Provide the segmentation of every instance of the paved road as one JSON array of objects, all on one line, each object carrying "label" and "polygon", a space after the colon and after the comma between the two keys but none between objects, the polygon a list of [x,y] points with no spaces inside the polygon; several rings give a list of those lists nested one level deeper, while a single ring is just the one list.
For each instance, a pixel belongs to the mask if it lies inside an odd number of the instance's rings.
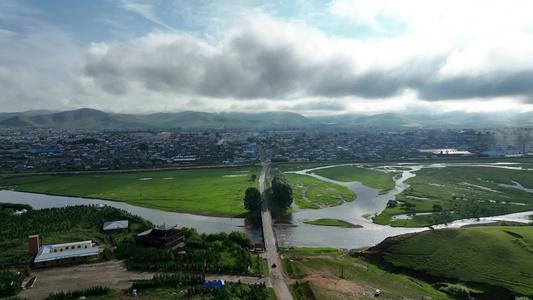
[{"label": "paved road", "polygon": [[270,281],[278,299],[287,300],[293,299],[293,298],[285,281],[280,256],[278,252],[276,238],[273,231],[273,225],[271,214],[268,205],[267,196],[265,192],[265,178],[269,168],[269,164],[264,163],[259,179],[259,189],[263,196],[263,200],[261,208],[264,242],[269,265],[270,266],[275,263],[278,267],[270,269]]}]

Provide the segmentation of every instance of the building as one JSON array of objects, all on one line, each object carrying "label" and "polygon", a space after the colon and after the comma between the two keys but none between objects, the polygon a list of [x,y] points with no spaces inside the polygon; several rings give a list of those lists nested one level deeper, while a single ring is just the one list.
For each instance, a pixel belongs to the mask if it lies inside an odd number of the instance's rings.
[{"label": "building", "polygon": [[146,247],[159,248],[173,248],[184,241],[184,229],[178,229],[177,226],[168,226],[164,224],[160,226],[146,231],[138,234],[135,238],[138,243]]},{"label": "building", "polygon": [[88,240],[84,241],[70,243],[50,245],[45,245],[41,247],[34,260],[34,266],[49,266],[66,263],[79,262],[98,258],[99,248],[93,246],[92,240]]},{"label": "building", "polygon": [[128,220],[121,220],[119,221],[115,221],[105,222],[102,229],[104,233],[111,233],[116,232],[127,231],[129,227],[129,223]]}]

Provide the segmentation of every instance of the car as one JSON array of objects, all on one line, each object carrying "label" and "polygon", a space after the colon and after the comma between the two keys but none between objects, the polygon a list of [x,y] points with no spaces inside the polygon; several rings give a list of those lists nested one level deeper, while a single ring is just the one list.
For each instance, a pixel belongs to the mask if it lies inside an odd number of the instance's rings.
[{"label": "car", "polygon": [[376,297],[380,295],[381,293],[382,292],[378,289],[376,289],[374,293],[375,298]]},{"label": "car", "polygon": [[274,264],[276,263],[272,264],[272,268],[276,268],[276,264]]}]

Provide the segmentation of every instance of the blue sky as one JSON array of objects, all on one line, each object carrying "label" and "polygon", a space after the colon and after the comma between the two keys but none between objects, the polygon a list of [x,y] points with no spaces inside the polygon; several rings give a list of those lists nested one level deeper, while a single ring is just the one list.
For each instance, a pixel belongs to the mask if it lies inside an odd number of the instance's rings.
[{"label": "blue sky", "polygon": [[0,0],[0,103],[4,112],[38,109],[67,110],[87,107],[110,112],[135,113],[172,112],[188,110],[213,112],[234,111],[244,112],[291,111],[309,116],[354,113],[373,114],[387,112],[437,113],[457,110],[469,112],[523,112],[533,110],[533,21],[529,14],[533,9],[533,2],[528,0],[474,0],[466,1],[386,0],[278,1],[226,0],[222,1],[116,0],[68,1],[64,0]]}]

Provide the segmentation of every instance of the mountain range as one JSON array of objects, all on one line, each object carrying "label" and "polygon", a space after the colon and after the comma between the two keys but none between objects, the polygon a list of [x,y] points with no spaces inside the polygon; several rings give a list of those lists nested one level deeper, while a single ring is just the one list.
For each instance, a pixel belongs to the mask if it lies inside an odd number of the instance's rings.
[{"label": "mountain range", "polygon": [[367,116],[363,115],[349,114],[334,116],[306,117],[296,113],[286,112],[244,113],[213,113],[188,111],[173,113],[159,113],[144,115],[109,113],[88,108],[61,112],[47,111],[30,111],[15,113],[0,113],[0,127],[7,128],[19,128],[96,129],[114,129],[137,128],[143,129],[158,128],[205,129],[263,129],[268,128],[275,129],[298,128],[366,128],[400,130],[441,129],[490,129],[520,127],[533,128],[533,112],[517,114],[501,114],[450,112],[439,114],[411,114],[386,113]]}]

